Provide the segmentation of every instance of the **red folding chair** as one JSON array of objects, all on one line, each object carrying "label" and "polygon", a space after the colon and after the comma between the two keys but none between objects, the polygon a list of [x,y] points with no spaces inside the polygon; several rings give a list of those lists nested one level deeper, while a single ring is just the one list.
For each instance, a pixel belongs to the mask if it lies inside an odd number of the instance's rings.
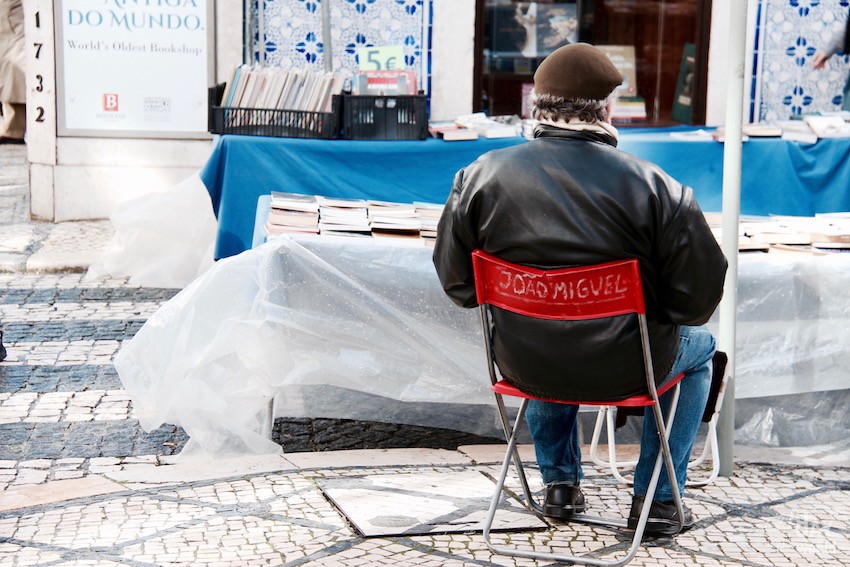
[{"label": "red folding chair", "polygon": [[[477,300],[479,304],[490,378],[508,445],[483,529],[485,543],[492,552],[511,556],[598,566],[622,566],[633,559],[641,543],[663,463],[668,473],[681,530],[683,526],[684,513],[673,466],[668,441],[678,399],[682,374],[656,388],[652,363],[642,284],[637,260],[631,259],[592,266],[545,270],[512,264],[476,249],[472,256]],[[630,548],[625,557],[608,561],[588,555],[576,556],[537,552],[497,546],[490,541],[490,533],[510,465],[513,460],[529,509],[541,516],[542,508],[532,495],[516,446],[518,430],[523,421],[529,399],[557,403],[614,406],[651,407],[659,433],[661,450],[658,455],[643,506]],[[573,321],[635,315],[638,323],[644,362],[646,392],[617,401],[619,392],[611,392],[611,401],[549,400],[525,394],[498,377],[491,344],[493,318],[490,310],[495,307],[529,317],[540,319]],[[628,529],[626,519],[578,514],[573,519],[579,522]],[[575,290],[581,279],[597,281],[600,277],[617,285],[597,286],[598,294],[567,293],[563,290]],[[508,418],[503,396],[522,398],[513,426]],[[666,424],[659,405],[659,396],[675,387]],[[526,293],[528,289],[536,290],[533,294]]]}]

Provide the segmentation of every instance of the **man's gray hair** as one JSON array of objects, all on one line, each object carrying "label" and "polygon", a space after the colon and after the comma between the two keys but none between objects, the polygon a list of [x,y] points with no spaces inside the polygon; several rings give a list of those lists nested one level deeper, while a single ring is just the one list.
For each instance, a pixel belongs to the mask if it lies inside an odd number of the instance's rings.
[{"label": "man's gray hair", "polygon": [[531,110],[531,117],[537,120],[560,121],[570,122],[573,117],[588,123],[608,120],[608,104],[614,100],[615,94],[613,93],[603,100],[587,99],[566,99],[562,97],[546,94],[539,94],[532,92],[529,102]]}]

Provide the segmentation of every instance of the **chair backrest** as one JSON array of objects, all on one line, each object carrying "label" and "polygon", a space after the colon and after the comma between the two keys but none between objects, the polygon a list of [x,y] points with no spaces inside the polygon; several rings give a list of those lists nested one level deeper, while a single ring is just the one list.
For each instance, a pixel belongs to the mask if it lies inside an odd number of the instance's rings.
[{"label": "chair backrest", "polygon": [[554,269],[539,269],[510,263],[480,250],[475,250],[472,255],[475,286],[478,304],[496,306],[512,312],[532,317],[557,320],[582,320],[609,317],[632,313],[645,315],[645,307],[638,261],[631,259],[595,265]]}]

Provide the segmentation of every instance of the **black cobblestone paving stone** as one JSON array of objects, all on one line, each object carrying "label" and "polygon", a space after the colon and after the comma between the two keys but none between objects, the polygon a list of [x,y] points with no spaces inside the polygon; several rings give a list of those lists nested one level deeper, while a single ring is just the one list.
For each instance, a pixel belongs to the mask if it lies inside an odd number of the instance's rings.
[{"label": "black cobblestone paving stone", "polygon": [[94,340],[127,340],[133,337],[143,324],[145,320],[100,320],[94,321],[71,320],[67,321],[43,322],[11,322],[3,324],[4,334],[4,342],[10,343],[23,342],[79,341]]},{"label": "black cobblestone paving stone", "polygon": [[123,457],[135,455],[169,455],[178,453],[189,438],[181,428],[170,425],[163,426],[151,432],[144,432],[137,420],[118,420],[95,422],[60,422],[56,423],[30,422],[13,423],[0,425],[0,460],[12,460],[109,457]]},{"label": "black cobblestone paving stone", "polygon": [[0,366],[0,393],[11,393],[32,392],[37,393],[60,392],[80,392],[90,390],[114,390],[124,388],[113,365],[63,365],[59,366],[21,365],[4,364]]},{"label": "black cobblestone paving stone", "polygon": [[331,450],[413,448],[457,449],[460,445],[499,443],[504,441],[496,438],[478,436],[452,430],[406,425],[354,420],[309,418],[282,418],[276,419],[272,439],[282,446],[285,452],[326,451]]},{"label": "black cobblestone paving stone", "polygon": [[[136,419],[93,422],[23,422],[0,425],[0,460],[15,460],[110,457],[124,457],[134,455],[171,455],[179,452],[188,440],[188,435],[179,426],[165,425],[146,433]],[[324,451],[354,449],[382,449],[411,447],[445,449],[455,449],[462,444],[499,443],[498,439],[477,436],[449,430],[403,425],[347,420],[300,418],[276,419],[273,440],[281,445],[286,452]]]},{"label": "black cobblestone paving stone", "polygon": [[26,288],[10,287],[8,288],[0,288],[0,304],[15,304],[19,305],[28,304],[81,303],[89,301],[96,302],[165,302],[181,290],[175,289],[155,288],[109,287],[87,288]]}]

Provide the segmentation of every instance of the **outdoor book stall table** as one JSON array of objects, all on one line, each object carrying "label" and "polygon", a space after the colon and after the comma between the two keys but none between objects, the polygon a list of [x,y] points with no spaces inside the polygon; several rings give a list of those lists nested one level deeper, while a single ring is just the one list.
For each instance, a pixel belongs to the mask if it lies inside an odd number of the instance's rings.
[{"label": "outdoor book stall table", "polygon": [[[256,203],[259,196],[279,191],[404,202],[421,201],[443,203],[447,198],[455,172],[488,151],[525,142],[523,138],[447,142],[435,139],[420,141],[359,141],[276,138],[225,135],[220,138],[200,176],[210,194],[219,225],[215,258],[227,257],[251,248]],[[850,139],[825,139],[809,145],[772,138],[751,138],[743,147],[743,166],[741,212],[746,215],[812,215],[818,212],[850,211]],[[703,211],[714,212],[721,211],[723,144],[711,140],[687,141],[671,136],[671,132],[681,134],[693,128],[669,129],[620,129],[620,148],[657,164],[681,182],[692,187]]]},{"label": "outdoor book stall table", "polygon": [[[219,456],[279,451],[268,438],[268,400],[275,396],[277,416],[349,418],[438,427],[497,436],[499,431],[480,343],[478,312],[457,307],[444,295],[432,265],[430,247],[352,237],[283,236],[239,255],[224,259],[160,308],[119,352],[115,364],[141,423],[147,430],[168,423],[182,426],[191,438],[183,453]],[[821,255],[744,253],[740,261],[737,399],[770,398],[769,414],[751,417],[753,430],[791,444],[802,438],[807,445],[842,443],[848,438],[846,411],[823,412],[795,422],[779,420],[778,415],[794,415],[793,407],[783,408],[805,393],[822,392],[841,403],[850,388],[850,299],[847,289],[850,254]],[[793,437],[792,428],[804,428],[805,435]]]}]

